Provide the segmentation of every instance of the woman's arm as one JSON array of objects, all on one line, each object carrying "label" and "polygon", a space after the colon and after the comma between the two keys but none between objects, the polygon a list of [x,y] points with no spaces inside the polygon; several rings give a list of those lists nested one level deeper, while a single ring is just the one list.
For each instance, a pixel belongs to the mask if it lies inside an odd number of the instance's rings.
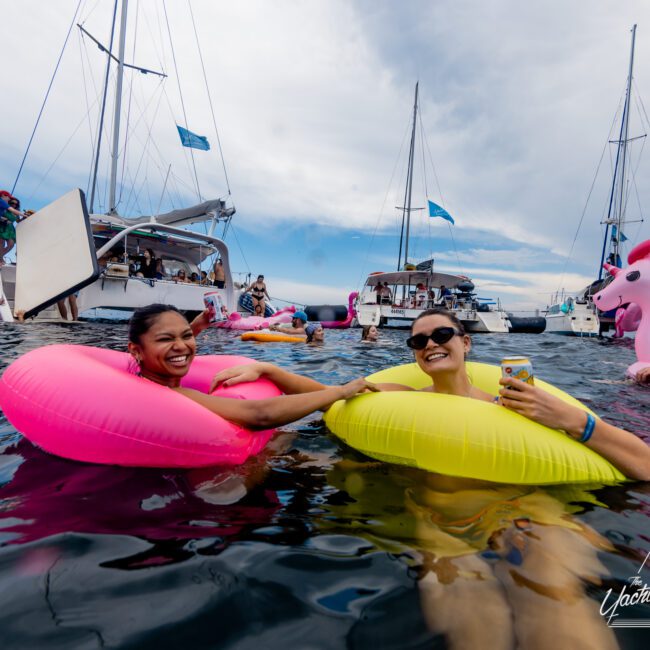
[{"label": "woman's arm", "polygon": [[262,400],[244,400],[220,397],[206,394],[192,389],[180,388],[174,389],[214,413],[230,421],[254,430],[262,430],[293,422],[315,411],[327,408],[337,400],[350,398],[359,393],[371,388],[364,379],[360,378],[341,386],[328,387],[303,394],[286,395]]},{"label": "woman's arm", "polygon": [[[579,439],[583,434],[587,421],[586,411],[566,403],[541,389],[514,378],[504,378],[499,381],[504,387],[500,391],[500,401],[503,406],[551,428],[563,430],[574,439]],[[650,447],[633,434],[596,418],[596,423],[591,438],[584,444],[608,460],[629,478],[646,481],[650,479]]]},{"label": "woman's arm", "polygon": [[192,329],[192,332],[195,337],[204,330],[210,326],[210,312],[208,308],[206,308],[197,316],[193,320],[190,324],[190,328]]},{"label": "woman's arm", "polygon": [[216,374],[210,386],[209,393],[213,392],[218,385],[231,386],[242,383],[255,381],[261,377],[266,377],[271,381],[284,393],[288,395],[300,394],[323,390],[329,387],[310,378],[290,372],[266,362],[253,362],[255,363],[233,366]]}]

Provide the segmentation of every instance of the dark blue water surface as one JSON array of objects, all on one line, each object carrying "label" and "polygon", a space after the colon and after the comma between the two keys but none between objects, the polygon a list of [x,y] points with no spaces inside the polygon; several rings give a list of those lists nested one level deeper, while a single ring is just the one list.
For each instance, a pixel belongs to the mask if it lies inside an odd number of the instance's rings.
[{"label": "dark blue water surface", "polygon": [[[540,488],[459,481],[374,461],[343,445],[314,415],[279,431],[262,455],[236,468],[218,467],[187,471],[106,467],[68,461],[44,453],[23,438],[4,418],[0,419],[0,648],[33,648],[361,648],[506,647],[575,648],[650,648],[650,630],[640,627],[608,628],[598,609],[610,590],[610,605],[635,574],[650,583],[650,560],[640,569],[650,550],[650,483],[629,483],[616,486],[564,486]],[[622,382],[624,370],[634,357],[631,341],[598,341],[542,335],[475,335],[473,358],[496,363],[506,354],[528,354],[538,375],[575,395],[615,423],[644,435],[650,430],[650,390]],[[406,332],[384,331],[378,345],[359,343],[360,330],[328,331],[324,346],[242,343],[232,332],[208,331],[199,336],[199,353],[233,353],[268,361],[328,383],[339,383],[412,358],[403,344]],[[31,349],[49,343],[70,342],[124,349],[125,325],[5,325],[0,333],[1,367]],[[650,621],[650,604],[619,608],[617,620]]]}]

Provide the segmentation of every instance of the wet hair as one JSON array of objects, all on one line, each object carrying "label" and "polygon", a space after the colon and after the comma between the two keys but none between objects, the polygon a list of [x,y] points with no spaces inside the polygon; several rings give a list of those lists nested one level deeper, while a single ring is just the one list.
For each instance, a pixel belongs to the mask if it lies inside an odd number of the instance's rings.
[{"label": "wet hair", "polygon": [[413,322],[411,326],[411,334],[412,334],[415,323],[424,317],[437,315],[447,317],[452,323],[462,334],[466,334],[464,327],[461,322],[454,313],[442,307],[433,307],[435,308],[428,309],[419,314]]},{"label": "wet hair", "polygon": [[172,305],[155,303],[136,309],[129,321],[128,338],[129,342],[140,344],[141,338],[150,329],[161,314],[169,312],[174,312],[184,317],[178,308]]},{"label": "wet hair", "polygon": [[363,326],[362,331],[362,335],[361,340],[363,341],[368,339],[369,334],[370,330],[373,325],[366,325],[368,326]]}]

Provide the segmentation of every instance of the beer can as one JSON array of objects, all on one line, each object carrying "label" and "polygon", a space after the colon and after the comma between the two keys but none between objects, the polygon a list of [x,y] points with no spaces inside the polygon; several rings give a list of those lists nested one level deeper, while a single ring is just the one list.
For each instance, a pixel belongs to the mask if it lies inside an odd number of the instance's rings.
[{"label": "beer can", "polygon": [[532,385],[534,385],[534,377],[532,364],[528,358],[524,356],[509,356],[501,360],[501,369],[502,377],[513,377]]},{"label": "beer can", "polygon": [[218,292],[209,292],[204,294],[204,303],[209,312],[209,323],[214,323],[225,319],[222,310],[222,302],[221,297]]}]

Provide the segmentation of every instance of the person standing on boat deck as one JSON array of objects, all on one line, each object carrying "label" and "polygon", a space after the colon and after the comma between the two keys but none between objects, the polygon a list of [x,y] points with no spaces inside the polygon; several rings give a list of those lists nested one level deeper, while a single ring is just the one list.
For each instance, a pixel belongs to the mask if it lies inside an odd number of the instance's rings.
[{"label": "person standing on boat deck", "polygon": [[390,288],[389,287],[387,282],[383,282],[382,293],[382,301],[380,301],[384,304],[391,304],[392,302],[392,292]]},{"label": "person standing on boat deck", "polygon": [[214,277],[214,285],[218,288],[225,288],[225,272],[223,267],[223,263],[221,259],[217,259],[214,265],[214,271],[213,269]]},{"label": "person standing on boat deck", "polygon": [[296,311],[293,315],[290,324],[283,323],[279,324],[273,324],[268,328],[272,331],[277,331],[286,334],[307,335],[306,328],[306,324],[308,319],[307,314],[303,311]]},{"label": "person standing on boat deck", "polygon": [[[70,309],[72,317],[72,321],[78,321],[78,310],[77,299],[78,293],[75,293],[68,296],[67,299]],[[60,315],[63,320],[68,321],[68,318],[66,306],[66,299],[57,301],[57,307],[59,311]]]},{"label": "person standing on boat deck", "polygon": [[138,275],[148,279],[155,279],[156,273],[156,259],[153,250],[150,248],[146,248],[139,264]]},{"label": "person standing on boat deck", "polygon": [[245,293],[250,292],[251,294],[254,314],[258,316],[265,316],[265,297],[270,299],[264,280],[264,275],[258,275],[257,279],[245,290]]},{"label": "person standing on boat deck", "polygon": [[382,300],[383,290],[383,286],[380,282],[373,288],[376,292],[376,302],[377,304],[381,304]]},{"label": "person standing on boat deck", "polygon": [[19,210],[19,202],[17,203],[18,208],[14,207],[17,200],[8,191],[0,191],[0,240],[2,240],[2,247],[0,250],[0,266],[4,266],[4,256],[15,246],[16,236],[14,224],[25,216]]}]

